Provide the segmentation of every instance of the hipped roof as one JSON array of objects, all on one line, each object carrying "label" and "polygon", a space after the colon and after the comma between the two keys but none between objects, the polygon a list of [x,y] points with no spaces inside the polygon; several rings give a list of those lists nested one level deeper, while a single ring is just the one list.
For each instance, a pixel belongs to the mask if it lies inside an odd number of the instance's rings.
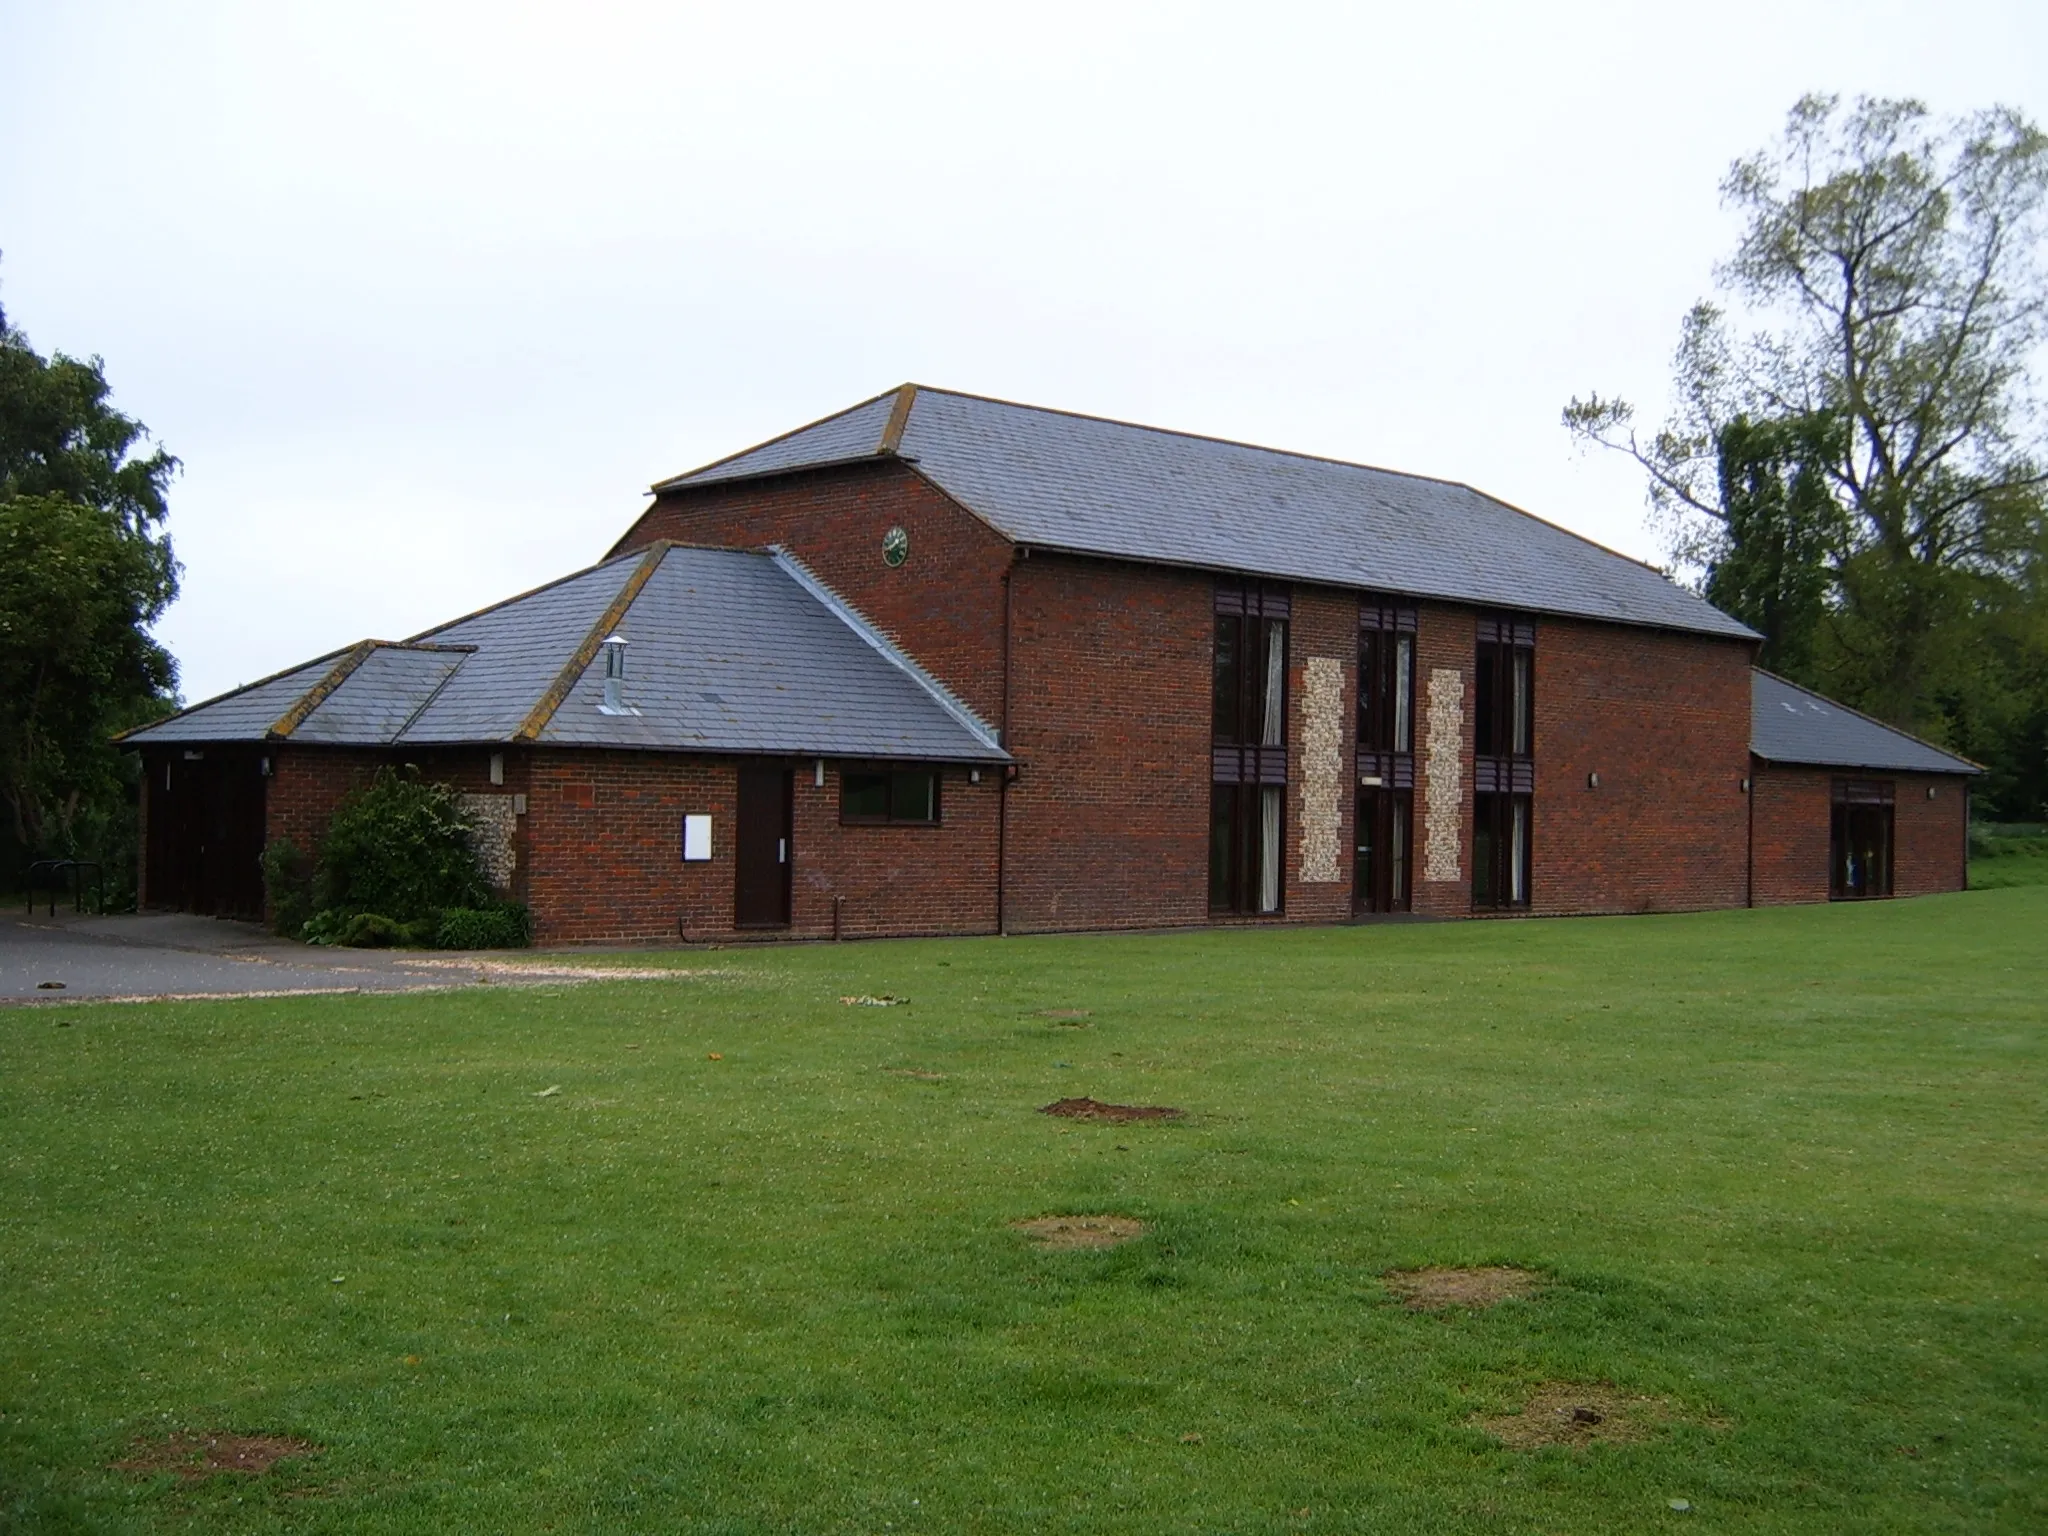
[{"label": "hipped roof", "polygon": [[[197,705],[124,737],[136,744],[265,741],[384,747],[511,743],[957,762],[1005,762],[993,729],[784,553],[692,548],[663,541],[401,642],[368,641]],[[622,713],[606,713],[597,651],[614,632],[628,642]]]},{"label": "hipped roof", "polygon": [[903,460],[1010,540],[1037,547],[1740,638],[1756,638],[1754,632],[1653,569],[1462,484],[1283,451],[907,384],[762,445],[654,486],[663,493],[851,463]]}]

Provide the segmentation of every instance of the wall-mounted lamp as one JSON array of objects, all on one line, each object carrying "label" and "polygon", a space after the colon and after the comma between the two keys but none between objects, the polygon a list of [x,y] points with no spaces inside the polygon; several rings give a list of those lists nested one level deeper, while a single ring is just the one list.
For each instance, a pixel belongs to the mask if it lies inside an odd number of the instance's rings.
[{"label": "wall-mounted lamp", "polygon": [[1600,786],[1600,774],[1596,771],[1588,774],[1587,784],[1589,789],[1598,789]]},{"label": "wall-mounted lamp", "polygon": [[814,787],[823,788],[825,784],[825,764],[824,759],[820,758],[815,761],[814,770]]},{"label": "wall-mounted lamp", "polygon": [[1750,792],[1751,788],[1751,780],[1745,776],[1739,782],[1739,788],[1741,792],[1746,794]]},{"label": "wall-mounted lamp", "polygon": [[981,781],[981,772],[978,768],[970,769],[970,783],[978,785]]},{"label": "wall-mounted lamp", "polygon": [[489,755],[488,770],[489,782],[495,786],[502,786],[504,782],[504,754],[494,752]]},{"label": "wall-mounted lamp", "polygon": [[1937,795],[1937,787],[1931,783],[1927,788],[1927,799],[1931,801],[1935,799]]}]

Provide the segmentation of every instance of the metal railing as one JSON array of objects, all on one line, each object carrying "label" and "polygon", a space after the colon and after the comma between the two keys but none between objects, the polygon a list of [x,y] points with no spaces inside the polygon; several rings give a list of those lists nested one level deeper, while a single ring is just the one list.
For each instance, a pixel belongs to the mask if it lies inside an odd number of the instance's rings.
[{"label": "metal railing", "polygon": [[86,881],[84,872],[90,869],[95,893],[94,910],[104,916],[105,904],[103,872],[99,862],[73,859],[46,859],[31,863],[27,872],[28,914],[33,916],[39,879],[47,888],[48,916],[55,917],[57,896],[68,874],[74,912],[84,913],[87,909],[83,897]]}]

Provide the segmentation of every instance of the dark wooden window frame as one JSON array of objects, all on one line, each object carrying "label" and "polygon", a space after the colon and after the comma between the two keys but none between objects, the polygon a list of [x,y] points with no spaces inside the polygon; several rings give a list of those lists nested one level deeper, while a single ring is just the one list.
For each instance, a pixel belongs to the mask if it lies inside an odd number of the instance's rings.
[{"label": "dark wooden window frame", "polygon": [[1354,914],[1411,911],[1414,875],[1413,801],[1420,610],[1415,605],[1370,597],[1360,602],[1354,810],[1353,907]]},{"label": "dark wooden window frame", "polygon": [[[1526,910],[1531,904],[1534,858],[1533,833],[1533,796],[1527,793],[1489,792],[1474,795],[1473,907],[1482,910]],[[1518,891],[1516,877],[1518,860],[1520,877]]]},{"label": "dark wooden window frame", "polygon": [[[1209,906],[1212,915],[1275,918],[1285,915],[1286,786],[1288,782],[1289,648],[1291,641],[1291,595],[1288,587],[1251,580],[1218,580],[1214,592]],[[1267,620],[1281,623],[1277,741],[1266,740],[1267,691],[1258,685],[1271,676]],[[1269,836],[1277,864],[1275,901],[1268,907],[1263,900]],[[1243,643],[1244,633],[1256,623],[1260,637],[1256,658]],[[1267,817],[1268,792],[1277,789],[1277,816]]]},{"label": "dark wooden window frame", "polygon": [[[936,767],[905,768],[896,764],[841,768],[839,776],[840,824],[846,826],[939,827],[942,823],[942,772]],[[851,813],[847,810],[849,781],[858,779],[879,779],[883,782],[888,810],[880,815]],[[899,779],[924,776],[930,780],[929,816],[897,815],[897,791]]]},{"label": "dark wooden window frame", "polygon": [[1536,625],[1532,618],[1508,614],[1481,615],[1477,623],[1475,658],[1473,907],[1478,910],[1526,910],[1531,904],[1534,875]]},{"label": "dark wooden window frame", "polygon": [[[1831,901],[1888,899],[1893,893],[1895,854],[1895,781],[1839,778],[1832,781],[1829,862],[1829,895]],[[1858,828],[1881,827],[1876,849],[1875,870],[1867,859],[1858,878],[1854,880],[1849,846]]]}]

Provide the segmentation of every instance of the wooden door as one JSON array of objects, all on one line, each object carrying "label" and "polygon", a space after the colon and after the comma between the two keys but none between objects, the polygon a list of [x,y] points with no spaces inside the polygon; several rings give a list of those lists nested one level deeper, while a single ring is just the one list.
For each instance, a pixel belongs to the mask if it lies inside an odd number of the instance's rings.
[{"label": "wooden door", "polygon": [[790,921],[791,872],[793,864],[793,770],[768,767],[743,767],[739,769],[735,842],[736,867],[735,925],[744,928],[787,927]]},{"label": "wooden door", "polygon": [[262,852],[265,839],[266,788],[259,754],[246,748],[209,746],[174,750],[151,766],[147,879],[150,905],[209,915],[259,919],[263,910]]}]

